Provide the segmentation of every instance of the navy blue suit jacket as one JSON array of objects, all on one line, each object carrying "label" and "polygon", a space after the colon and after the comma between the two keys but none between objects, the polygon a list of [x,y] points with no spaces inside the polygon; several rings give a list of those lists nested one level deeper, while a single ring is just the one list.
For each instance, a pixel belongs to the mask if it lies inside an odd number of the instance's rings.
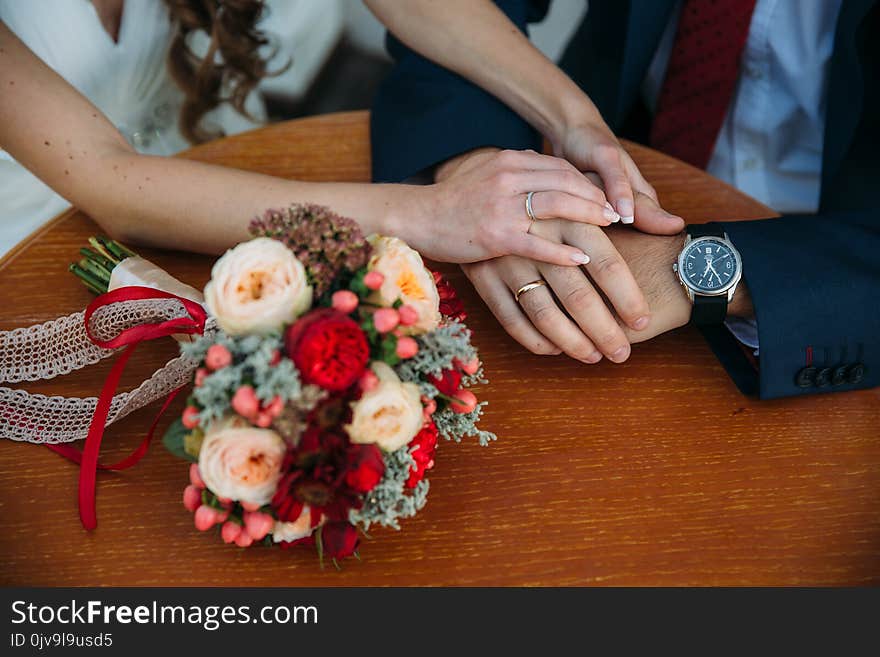
[{"label": "navy blue suit jacket", "polygon": [[[819,214],[722,224],[743,256],[744,276],[756,311],[761,354],[758,374],[748,367],[731,336],[719,330],[709,342],[742,391],[766,398],[871,387],[880,383],[880,200],[880,0],[843,0],[836,30],[830,73]],[[376,181],[401,181],[455,155],[483,146],[540,150],[542,138],[506,106],[464,79],[429,62],[389,36],[388,48],[397,63],[377,94],[372,115],[373,176]],[[587,92],[615,132],[624,136],[639,103],[639,89],[676,0],[590,0],[588,12],[565,51],[560,66]],[[547,13],[548,0],[495,0],[498,5],[521,30]],[[813,368],[805,370],[809,352]]]}]

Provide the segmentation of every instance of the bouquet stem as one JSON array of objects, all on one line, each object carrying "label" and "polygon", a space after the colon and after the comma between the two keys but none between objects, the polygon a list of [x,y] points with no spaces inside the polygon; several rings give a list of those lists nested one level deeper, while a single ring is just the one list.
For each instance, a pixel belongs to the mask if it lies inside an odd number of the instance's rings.
[{"label": "bouquet stem", "polygon": [[69,266],[69,270],[82,281],[89,290],[97,294],[102,294],[108,291],[112,271],[122,260],[138,255],[121,244],[104,236],[90,237],[88,242],[92,248],[84,247],[80,249],[80,254],[84,257],[77,263],[73,263]]}]

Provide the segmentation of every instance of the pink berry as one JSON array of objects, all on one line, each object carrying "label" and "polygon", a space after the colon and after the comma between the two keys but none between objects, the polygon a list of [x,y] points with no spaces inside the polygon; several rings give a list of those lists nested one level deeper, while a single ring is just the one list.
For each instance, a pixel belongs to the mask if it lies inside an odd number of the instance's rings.
[{"label": "pink berry", "polygon": [[237,536],[235,540],[235,544],[240,547],[244,548],[248,547],[252,544],[254,539],[244,527]]},{"label": "pink berry", "polygon": [[352,313],[357,307],[359,303],[359,299],[355,293],[349,290],[339,290],[332,295],[332,307],[339,312],[346,314]]},{"label": "pink berry", "polygon": [[260,505],[256,504],[250,502],[240,501],[241,506],[247,511],[257,511],[260,509]]},{"label": "pink berry", "polygon": [[224,368],[232,363],[232,356],[230,352],[225,346],[218,344],[214,344],[208,348],[205,359],[206,366],[211,370],[215,371]]},{"label": "pink berry", "polygon": [[461,370],[466,374],[471,375],[475,374],[479,370],[481,363],[478,358],[474,357],[474,358],[466,363],[460,365]]},{"label": "pink berry", "polygon": [[399,323],[399,315],[396,309],[390,308],[381,308],[373,314],[373,320],[376,330],[380,333],[388,333],[397,327]]},{"label": "pink berry", "polygon": [[369,271],[364,277],[364,285],[371,290],[378,290],[384,282],[384,275],[376,271]]},{"label": "pink berry", "polygon": [[279,416],[284,408],[284,404],[280,395],[276,395],[272,400],[269,405],[265,407],[265,412],[269,414],[273,419]]},{"label": "pink berry", "polygon": [[194,384],[197,387],[201,387],[208,375],[208,370],[204,368],[199,368],[196,370]]},{"label": "pink berry", "polygon": [[214,523],[219,524],[223,523],[229,518],[230,514],[230,510],[228,509],[220,510],[212,508],[214,512]]},{"label": "pink berry", "polygon": [[476,396],[470,391],[466,389],[462,389],[453,394],[453,400],[450,405],[451,409],[457,413],[470,413],[476,408],[477,402]]},{"label": "pink berry", "polygon": [[225,509],[229,509],[233,506],[233,502],[230,498],[226,498],[217,496],[217,500]]},{"label": "pink berry", "polygon": [[201,505],[195,510],[194,521],[195,527],[200,531],[206,531],[215,525],[217,520],[215,511],[212,507],[205,505]]},{"label": "pink berry", "polygon": [[249,419],[255,416],[259,409],[259,401],[252,386],[248,385],[243,385],[235,393],[231,401],[232,408],[241,416]]},{"label": "pink berry", "polygon": [[273,528],[274,524],[274,519],[270,514],[258,512],[244,512],[244,521],[248,534],[256,541],[262,540]]},{"label": "pink berry", "polygon": [[184,427],[188,429],[193,429],[199,426],[199,409],[193,406],[187,406],[182,413],[181,421]]},{"label": "pink berry", "polygon": [[201,505],[202,501],[201,490],[195,486],[191,484],[184,489],[183,498],[183,503],[186,509],[191,512],[195,512]]},{"label": "pink berry", "polygon": [[242,526],[233,521],[226,521],[221,528],[221,537],[225,543],[230,543],[236,540],[242,530]]},{"label": "pink berry", "polygon": [[199,471],[198,464],[193,463],[190,465],[189,474],[190,480],[192,485],[199,489],[203,489],[206,488],[206,485],[202,479]]},{"label": "pink berry", "polygon": [[269,413],[265,412],[261,412],[257,414],[254,423],[257,427],[264,428],[269,428],[272,424],[273,418]]},{"label": "pink berry", "polygon": [[398,310],[400,318],[400,324],[404,326],[409,326],[415,324],[418,320],[418,313],[415,308],[410,305],[404,304]]},{"label": "pink berry", "polygon": [[406,336],[399,338],[396,347],[396,354],[399,358],[404,359],[411,358],[417,354],[419,349],[418,344],[414,338]]},{"label": "pink berry", "polygon": [[367,369],[361,377],[359,381],[359,386],[362,392],[368,392],[376,387],[379,383],[378,377],[372,369]]}]

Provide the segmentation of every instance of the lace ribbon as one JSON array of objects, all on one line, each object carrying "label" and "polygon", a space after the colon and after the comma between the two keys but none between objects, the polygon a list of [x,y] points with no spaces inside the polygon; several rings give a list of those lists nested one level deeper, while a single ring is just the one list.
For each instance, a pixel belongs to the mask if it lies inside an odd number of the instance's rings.
[{"label": "lace ribbon", "polygon": [[[177,340],[190,339],[190,335],[216,330],[201,304],[202,296],[198,291],[178,281],[156,266],[140,258],[130,258],[117,265],[111,280],[111,291],[95,299],[86,310],[31,327],[0,332],[0,382],[13,383],[50,379],[96,363],[124,348],[106,380],[100,397],[70,398],[32,394],[20,389],[0,387],[0,437],[46,445],[58,453],[80,464],[80,517],[87,530],[96,527],[95,502],[96,470],[122,470],[133,465],[145,454],[158,420],[176,395],[190,380],[196,363],[183,355],[170,360],[132,391],[115,395],[124,367],[139,342],[173,335]],[[98,454],[105,427],[163,396],[166,400],[143,442],[128,458],[111,465],[98,464]],[[86,438],[83,453],[66,443]]]}]

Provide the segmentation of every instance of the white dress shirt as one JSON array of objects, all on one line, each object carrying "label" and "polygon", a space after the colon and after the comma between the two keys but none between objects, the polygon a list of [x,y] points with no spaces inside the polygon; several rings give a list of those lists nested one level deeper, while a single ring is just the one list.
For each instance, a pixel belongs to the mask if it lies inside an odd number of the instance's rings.
[{"label": "white dress shirt", "polygon": [[[828,74],[837,18],[843,0],[757,0],[741,62],[739,81],[706,170],[781,213],[816,212],[819,202]],[[645,79],[643,89],[649,109],[655,109],[673,45],[681,2],[663,36]]]}]

